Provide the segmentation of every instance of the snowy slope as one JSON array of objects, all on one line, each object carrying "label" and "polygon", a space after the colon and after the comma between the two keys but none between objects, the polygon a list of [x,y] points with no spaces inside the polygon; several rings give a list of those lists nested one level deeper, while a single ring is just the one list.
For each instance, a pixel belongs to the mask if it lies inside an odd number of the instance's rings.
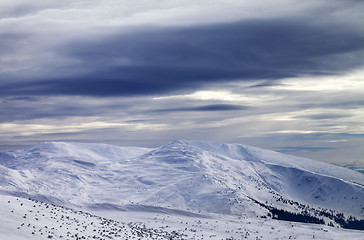
[{"label": "snowy slope", "polygon": [[[172,144],[184,145],[195,148],[202,149],[213,156],[207,156],[204,166],[212,166],[212,171],[220,169],[220,174],[211,173],[212,175],[229,188],[252,197],[261,202],[274,200],[278,196],[303,203],[346,212],[363,218],[364,214],[363,210],[364,204],[364,175],[355,171],[329,164],[308,159],[296,157],[250,146],[201,141],[178,141]],[[266,194],[273,191],[275,194]],[[239,191],[240,187],[245,191]]]},{"label": "snowy slope", "polygon": [[239,159],[251,161],[261,161],[266,163],[304,170],[322,175],[330,176],[347,181],[364,185],[364,175],[353,171],[347,168],[339,167],[335,165],[321,162],[305,158],[297,157],[268,150],[250,146],[238,144],[230,144],[213,142],[203,141],[188,141],[180,140],[177,142],[185,143],[199,148],[235,159]]},{"label": "snowy slope", "polygon": [[[30,149],[22,151],[12,151],[0,153],[0,190],[2,194],[28,197],[65,206],[97,210],[108,209],[123,211],[156,212],[183,216],[209,216],[213,214],[247,217],[268,216],[272,207],[295,213],[308,209],[312,213],[323,209],[328,212],[343,213],[346,217],[350,215],[364,219],[364,175],[344,168],[311,160],[286,155],[245,145],[195,141],[185,141],[179,140],[155,149],[110,146],[103,144],[89,144],[56,142],[40,144]],[[326,218],[326,222],[331,220]]]},{"label": "snowy slope", "polygon": [[39,201],[3,195],[0,198],[0,239],[9,240],[14,239],[18,240],[51,239],[168,239],[217,239],[249,239],[253,240],[260,239],[278,240],[287,239],[305,239],[338,240],[344,239],[357,240],[363,239],[361,231],[348,230],[313,224],[295,223],[265,219],[242,219],[226,216],[214,216],[207,218],[139,212],[98,211],[90,213],[83,211],[78,211]]},{"label": "snowy slope", "polygon": [[91,163],[115,160],[130,159],[141,155],[152,150],[152,149],[135,147],[120,147],[104,144],[82,143],[52,142],[46,142],[37,145],[27,150],[0,152],[0,161],[1,165],[14,169],[24,169],[39,168],[51,160],[58,160],[60,161],[70,159],[75,161],[80,160],[80,161],[87,160]]}]

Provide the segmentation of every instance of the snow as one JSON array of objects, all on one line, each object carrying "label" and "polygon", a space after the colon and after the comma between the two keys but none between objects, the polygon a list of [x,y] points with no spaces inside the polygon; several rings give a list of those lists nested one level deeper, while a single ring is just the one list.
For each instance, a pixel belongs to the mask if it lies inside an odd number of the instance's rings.
[{"label": "snow", "polygon": [[236,217],[216,215],[208,217],[186,216],[175,214],[166,214],[146,212],[120,211],[80,211],[46,203],[12,196],[2,195],[0,199],[0,239],[13,239],[22,240],[45,239],[78,239],[100,239],[109,236],[115,239],[169,239],[169,237],[176,239],[271,239],[320,239],[324,240],[347,239],[362,239],[362,231],[339,229],[321,225],[294,223],[274,220],[260,219],[240,219]]},{"label": "snow", "polygon": [[[24,215],[35,204],[27,198],[50,204],[58,204],[57,211],[66,211],[73,216],[79,215],[79,221],[87,222],[86,217],[96,219],[100,216],[117,221],[117,225],[124,226],[127,236],[133,236],[133,230],[126,222],[141,223],[134,228],[140,230],[145,223],[150,228],[166,231],[162,235],[166,236],[174,231],[187,235],[189,239],[217,239],[233,237],[239,239],[246,237],[252,239],[267,239],[272,234],[281,240],[290,236],[299,239],[310,239],[314,236],[320,239],[338,239],[348,235],[355,239],[359,239],[360,231],[338,229],[322,225],[285,222],[265,218],[270,211],[263,204],[299,214],[301,205],[313,212],[324,209],[364,219],[364,175],[348,169],[308,159],[300,158],[240,144],[230,144],[200,141],[177,140],[155,149],[132,147],[119,147],[103,144],[55,142],[43,143],[26,150],[4,152],[0,153],[0,183],[1,215],[0,240],[4,236],[10,236],[3,239],[31,239],[32,232],[17,228]],[[37,204],[39,212],[47,216],[49,209]],[[44,223],[61,221],[45,217]],[[40,226],[33,220],[29,223],[39,230]],[[64,236],[65,232],[60,230],[53,237]],[[60,207],[82,210],[83,214]],[[96,229],[104,229],[101,222]],[[18,207],[19,202],[28,207]],[[324,218],[327,223],[331,220]],[[182,237],[177,234],[175,238]]]},{"label": "snow", "polygon": [[305,158],[297,157],[251,146],[238,144],[231,144],[201,141],[191,141],[179,140],[179,142],[195,146],[199,148],[232,158],[233,159],[243,159],[249,161],[260,161],[274,165],[285,166],[319,174],[334,177],[343,180],[364,185],[364,175],[358,172],[350,170],[350,169],[334,165]]}]

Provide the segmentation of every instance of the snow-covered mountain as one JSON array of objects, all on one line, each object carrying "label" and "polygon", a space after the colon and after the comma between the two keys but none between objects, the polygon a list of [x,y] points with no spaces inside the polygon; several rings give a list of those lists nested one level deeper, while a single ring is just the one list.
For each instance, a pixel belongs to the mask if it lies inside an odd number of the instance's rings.
[{"label": "snow-covered mountain", "polygon": [[70,207],[99,210],[112,209],[122,211],[136,211],[168,213],[187,216],[208,216],[212,214],[221,214],[246,218],[256,217],[273,218],[288,220],[304,220],[310,222],[332,224],[336,226],[346,226],[349,216],[364,220],[364,175],[348,169],[308,159],[300,158],[249,146],[200,141],[190,141],[178,140],[155,149],[132,147],[119,147],[102,144],[94,144],[55,142],[43,143],[27,150],[0,152],[0,190],[2,194],[29,198]]}]

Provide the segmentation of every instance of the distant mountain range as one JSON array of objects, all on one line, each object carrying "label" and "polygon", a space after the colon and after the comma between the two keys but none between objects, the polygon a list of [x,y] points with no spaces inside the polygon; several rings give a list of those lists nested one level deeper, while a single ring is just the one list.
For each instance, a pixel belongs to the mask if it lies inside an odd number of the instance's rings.
[{"label": "distant mountain range", "polygon": [[342,163],[337,165],[342,166],[359,172],[364,174],[364,163],[360,161],[350,161],[352,162]]},{"label": "distant mountain range", "polygon": [[220,214],[238,216],[244,218],[256,217],[261,218],[272,218],[291,221],[315,223],[347,228],[364,229],[364,174],[345,168],[308,159],[296,157],[245,145],[198,141],[177,140],[155,149],[134,147],[118,147],[109,145],[61,142],[53,142],[43,143],[26,150],[0,152],[0,188],[1,194],[28,198],[69,207],[80,207],[92,209],[111,209],[125,211],[163,212],[189,216],[207,216],[211,214]]}]

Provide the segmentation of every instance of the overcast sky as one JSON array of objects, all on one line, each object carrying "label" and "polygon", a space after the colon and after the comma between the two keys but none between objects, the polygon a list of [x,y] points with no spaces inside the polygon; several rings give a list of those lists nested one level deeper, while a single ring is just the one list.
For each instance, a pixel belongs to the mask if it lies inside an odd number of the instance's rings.
[{"label": "overcast sky", "polygon": [[93,0],[66,1],[52,0],[0,0],[0,150],[24,148],[45,141],[72,141],[155,147],[177,139],[196,139],[246,144],[332,163],[354,162],[364,164],[364,23],[364,0],[318,0],[306,1],[296,0],[253,1],[233,0]]}]

